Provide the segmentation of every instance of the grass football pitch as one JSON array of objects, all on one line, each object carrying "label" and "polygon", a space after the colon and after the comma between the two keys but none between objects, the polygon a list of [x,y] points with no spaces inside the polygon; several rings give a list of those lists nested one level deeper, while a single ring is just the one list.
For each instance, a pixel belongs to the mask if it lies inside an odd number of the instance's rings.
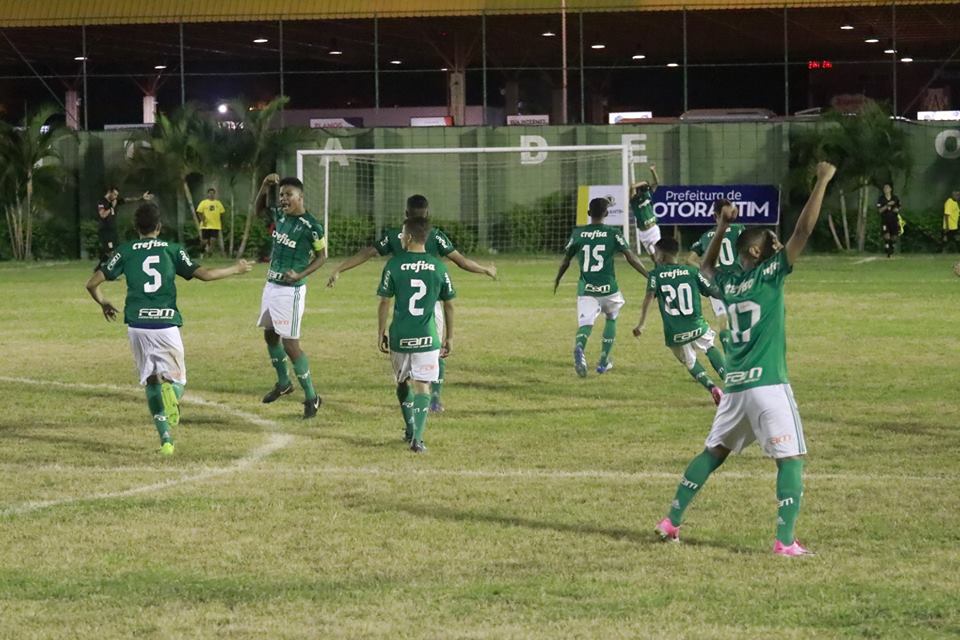
[{"label": "grass football pitch", "polygon": [[[951,273],[952,257],[930,256],[877,259],[807,256],[786,281],[789,367],[810,451],[798,537],[819,555],[791,560],[771,555],[776,508],[773,464],[754,447],[729,461],[712,477],[688,511],[681,546],[657,543],[651,529],[665,512],[686,462],[701,449],[715,407],[664,346],[658,316],[640,341],[631,336],[643,295],[643,281],[621,261],[618,271],[626,299],[611,373],[578,379],[572,368],[576,277],[569,272],[556,297],[551,290],[557,259],[501,257],[499,282],[450,268],[458,293],[454,352],[448,362],[444,414],[428,418],[424,456],[406,450],[388,360],[376,351],[376,285],[382,261],[343,274],[335,290],[323,288],[329,266],[311,278],[302,341],[324,404],[317,420],[303,422],[300,391],[270,406],[258,403],[274,377],[255,323],[265,268],[223,282],[178,284],[189,377],[175,456],[162,459],[121,324],[107,324],[83,289],[91,264],[0,265],[0,638],[643,638],[931,638],[960,636],[960,280]],[[107,283],[108,298],[122,304],[123,284]],[[600,348],[600,324],[587,349],[593,363]]]}]

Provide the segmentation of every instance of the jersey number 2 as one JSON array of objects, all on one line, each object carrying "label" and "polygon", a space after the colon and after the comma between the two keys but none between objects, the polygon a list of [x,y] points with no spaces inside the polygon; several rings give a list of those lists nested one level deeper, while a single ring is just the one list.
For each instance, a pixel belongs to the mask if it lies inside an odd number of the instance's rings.
[{"label": "jersey number 2", "polygon": [[424,313],[424,309],[416,307],[416,303],[426,295],[427,291],[427,286],[422,280],[416,279],[411,279],[410,283],[412,287],[418,289],[413,294],[409,300],[408,308],[409,312],[412,316],[422,316]]},{"label": "jersey number 2", "polygon": [[583,266],[583,271],[588,272],[597,272],[602,270],[604,265],[604,259],[603,255],[604,245],[594,245],[592,253],[593,261],[594,261],[592,265],[590,264],[591,256],[591,249],[589,245],[585,245],[583,248],[584,255]]},{"label": "jersey number 2", "polygon": [[144,292],[149,293],[153,293],[159,290],[162,285],[162,280],[161,273],[154,268],[160,261],[160,256],[148,256],[144,261],[142,265],[143,272],[153,280],[144,284]]}]

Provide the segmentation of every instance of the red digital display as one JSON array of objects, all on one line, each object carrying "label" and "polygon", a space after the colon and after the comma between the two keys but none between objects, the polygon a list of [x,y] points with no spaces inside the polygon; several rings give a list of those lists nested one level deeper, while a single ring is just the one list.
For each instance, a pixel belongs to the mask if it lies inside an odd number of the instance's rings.
[{"label": "red digital display", "polygon": [[828,60],[808,60],[808,70],[828,70],[833,68],[832,61]]}]

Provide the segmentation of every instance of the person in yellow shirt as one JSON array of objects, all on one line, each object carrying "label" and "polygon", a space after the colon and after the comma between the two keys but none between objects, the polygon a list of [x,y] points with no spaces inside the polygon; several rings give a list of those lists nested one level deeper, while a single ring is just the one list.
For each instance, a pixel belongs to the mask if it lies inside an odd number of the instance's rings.
[{"label": "person in yellow shirt", "polygon": [[217,198],[216,189],[211,187],[207,191],[207,197],[198,204],[196,211],[197,217],[200,223],[201,237],[204,256],[213,251],[214,240],[218,241],[220,253],[224,253],[224,246],[222,234],[222,216],[225,211],[223,204]]},{"label": "person in yellow shirt", "polygon": [[955,248],[960,250],[960,243],[957,238],[958,230],[958,226],[960,226],[960,190],[954,190],[949,198],[945,202],[944,206],[943,223],[942,250],[945,254],[949,242],[953,242]]}]

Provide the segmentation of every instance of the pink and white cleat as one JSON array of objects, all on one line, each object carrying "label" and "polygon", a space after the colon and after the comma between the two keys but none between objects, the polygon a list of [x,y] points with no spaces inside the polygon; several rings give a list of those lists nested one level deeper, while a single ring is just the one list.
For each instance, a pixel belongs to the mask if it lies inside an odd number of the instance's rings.
[{"label": "pink and white cleat", "polygon": [[780,540],[776,540],[773,550],[774,554],[788,557],[811,556],[816,555],[815,553],[810,551],[804,547],[796,540],[790,545],[784,545]]},{"label": "pink and white cleat", "polygon": [[719,406],[724,394],[720,388],[716,386],[712,386],[710,390],[711,395],[716,406]]},{"label": "pink and white cleat", "polygon": [[661,541],[680,543],[679,534],[680,526],[674,526],[668,517],[664,517],[655,527],[655,533],[660,537]]}]

